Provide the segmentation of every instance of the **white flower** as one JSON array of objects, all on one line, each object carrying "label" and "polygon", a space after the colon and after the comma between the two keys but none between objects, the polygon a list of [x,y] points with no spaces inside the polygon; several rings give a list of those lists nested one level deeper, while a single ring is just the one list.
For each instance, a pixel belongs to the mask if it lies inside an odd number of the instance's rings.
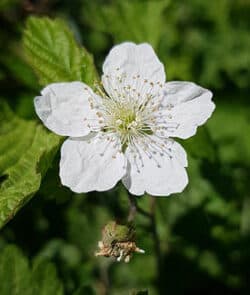
[{"label": "white flower", "polygon": [[57,134],[70,137],[64,142],[61,150],[60,173],[61,182],[75,192],[103,191],[113,188],[120,179],[132,195],[141,195],[146,192],[152,195],[164,196],[183,191],[188,182],[186,170],[187,160],[185,151],[172,137],[185,139],[194,135],[198,126],[203,125],[211,115],[215,107],[211,99],[213,95],[210,91],[190,82],[165,82],[165,74],[163,65],[159,60],[149,44],[142,44],[138,45],[126,42],[116,46],[111,50],[104,63],[102,80],[103,90],[99,89],[98,94],[94,93],[89,86],[81,82],[58,83],[50,84],[42,90],[41,95],[35,98],[35,108],[39,117],[48,128]]}]

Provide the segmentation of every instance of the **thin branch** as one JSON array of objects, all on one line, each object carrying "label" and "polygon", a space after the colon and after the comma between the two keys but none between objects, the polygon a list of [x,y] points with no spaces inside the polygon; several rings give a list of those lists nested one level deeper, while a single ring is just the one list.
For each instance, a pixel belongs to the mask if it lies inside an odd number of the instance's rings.
[{"label": "thin branch", "polygon": [[136,197],[128,193],[128,196],[130,203],[129,213],[128,218],[128,222],[130,222],[134,220],[136,213],[139,213],[146,218],[151,219],[151,213],[150,213],[146,211],[140,207],[138,205]]},{"label": "thin branch", "polygon": [[153,236],[154,244],[156,258],[158,273],[159,276],[161,269],[161,263],[162,257],[160,245],[160,241],[159,236],[157,230],[155,213],[156,207],[156,198],[151,196],[150,197],[150,213],[151,227],[151,231]]},{"label": "thin branch", "polygon": [[127,220],[128,222],[132,222],[134,220],[136,213],[140,213],[140,214],[148,219],[150,223],[149,228],[150,231],[152,235],[154,243],[154,249],[156,257],[157,270],[158,274],[157,276],[158,280],[160,278],[161,268],[162,263],[161,260],[162,260],[162,256],[160,244],[160,239],[157,231],[156,218],[156,214],[155,216],[156,210],[156,198],[151,196],[147,196],[150,198],[150,211],[148,212],[138,206],[137,201],[135,196],[131,195],[128,192],[128,197],[130,202],[130,206],[129,213]]},{"label": "thin branch", "polygon": [[102,290],[100,290],[100,293],[103,295],[107,295],[111,293],[109,293],[110,291],[110,287],[109,270],[109,265],[105,265],[100,267],[100,275]]},{"label": "thin branch", "polygon": [[137,211],[137,206],[136,197],[132,195],[129,193],[128,192],[128,196],[130,203],[129,214],[127,220],[128,222],[132,222],[134,219],[136,215]]}]

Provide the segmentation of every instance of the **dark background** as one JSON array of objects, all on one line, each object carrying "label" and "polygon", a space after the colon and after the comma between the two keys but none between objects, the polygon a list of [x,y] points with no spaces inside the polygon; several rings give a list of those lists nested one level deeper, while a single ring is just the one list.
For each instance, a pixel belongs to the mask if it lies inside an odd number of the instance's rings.
[{"label": "dark background", "polygon": [[30,202],[0,231],[0,249],[4,249],[9,244],[15,244],[30,264],[36,259],[51,261],[55,266],[65,294],[72,294],[81,287],[79,294],[129,294],[132,289],[148,289],[149,294],[191,295],[198,294],[249,294],[250,264],[250,116],[249,106],[250,56],[250,1],[246,0],[201,0],[179,1],[174,0],[150,1],[137,0],[89,1],[82,0],[66,1],[32,1],[0,0],[0,100],[6,101],[17,115],[26,119],[36,119],[33,107],[33,97],[39,93],[41,87],[22,58],[21,38],[26,18],[30,15],[61,17],[66,21],[78,40],[94,55],[95,62],[100,73],[103,60],[112,46],[122,41],[150,42],[165,65],[168,80],[179,80],[192,81],[212,90],[217,108],[208,123],[200,128],[196,136],[182,143],[188,152],[190,182],[188,188],[181,194],[165,198],[156,198],[155,203],[148,195],[138,199],[138,205],[154,215],[153,220],[138,213],[136,217],[137,244],[147,252],[143,255],[137,254],[128,265],[103,258],[96,258],[93,254],[101,237],[101,228],[111,219],[123,220],[127,216],[129,203],[125,189],[120,185],[111,191],[103,193],[90,193],[86,195],[76,195],[61,186],[58,176],[58,155],[42,182],[41,188]]}]

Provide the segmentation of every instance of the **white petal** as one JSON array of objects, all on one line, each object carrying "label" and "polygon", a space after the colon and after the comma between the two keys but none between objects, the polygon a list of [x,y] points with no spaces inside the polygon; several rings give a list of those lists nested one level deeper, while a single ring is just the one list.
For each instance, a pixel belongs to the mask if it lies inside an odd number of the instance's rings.
[{"label": "white petal", "polygon": [[86,135],[91,131],[98,129],[99,124],[96,112],[91,105],[89,99],[96,101],[99,99],[88,86],[80,82],[69,82],[67,83],[53,83],[44,88],[41,92],[41,96],[36,97],[34,101],[36,112],[39,117],[47,128],[59,135],[77,137]]},{"label": "white petal", "polygon": [[[128,173],[123,179],[124,184],[130,192],[135,195],[141,195],[146,192],[149,194],[156,196],[167,196],[174,193],[182,192],[188,183],[188,179],[185,167],[187,166],[187,160],[185,150],[176,142],[170,139],[165,140],[153,136],[151,137],[156,144],[154,149],[153,144],[151,151],[142,147],[144,146],[139,143],[134,147],[127,147],[126,156],[128,160]],[[161,148],[164,144],[164,150],[159,153],[157,146]]]},{"label": "white petal", "polygon": [[[156,132],[159,136],[166,137],[177,137],[185,139],[194,135],[197,131],[197,127],[205,123],[215,109],[215,105],[212,101],[212,92],[193,83],[189,82],[169,82],[165,84],[165,95],[162,103],[163,109],[155,115],[160,115],[161,119],[159,123],[162,128]],[[165,123],[162,123],[162,119],[164,119]]]},{"label": "white petal", "polygon": [[[166,78],[163,64],[159,60],[150,44],[145,43],[137,45],[129,41],[113,47],[109,53],[103,65],[103,74],[102,80],[107,93],[114,96],[114,92],[118,87],[118,91],[123,91],[124,87],[130,87],[136,93],[140,92],[140,94],[151,92],[151,93],[156,91],[152,91],[152,85],[159,87],[159,84],[164,85]],[[119,85],[121,83],[121,88]]]},{"label": "white petal", "polygon": [[79,193],[93,191],[103,191],[108,190],[115,186],[118,181],[123,177],[126,172],[126,160],[124,156],[120,151],[121,147],[120,142],[113,136],[104,134],[93,137],[88,136],[84,138],[73,139],[71,138],[65,141],[61,149],[60,172],[60,176],[62,184],[69,187],[73,191]]}]

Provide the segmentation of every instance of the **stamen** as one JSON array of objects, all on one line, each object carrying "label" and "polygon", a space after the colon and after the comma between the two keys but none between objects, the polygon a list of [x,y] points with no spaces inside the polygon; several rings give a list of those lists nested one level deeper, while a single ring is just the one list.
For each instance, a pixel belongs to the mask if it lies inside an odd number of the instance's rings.
[{"label": "stamen", "polygon": [[[160,154],[161,157],[166,156],[171,157],[171,152],[167,151],[166,144],[161,144],[156,141],[152,141],[152,134],[156,132],[162,136],[167,136],[168,132],[172,132],[178,128],[178,124],[174,121],[172,113],[166,114],[162,111],[162,107],[163,93],[161,89],[164,86],[158,81],[150,81],[150,79],[143,77],[139,74],[135,73],[130,77],[118,67],[113,75],[109,74],[102,77],[102,84],[97,85],[96,89],[102,97],[102,104],[97,100],[96,96],[92,94],[86,86],[86,90],[89,94],[89,101],[91,108],[96,109],[97,120],[93,120],[93,125],[91,120],[87,120],[90,128],[97,130],[97,126],[101,129],[104,135],[109,135],[100,155],[104,155],[108,147],[112,144],[114,148],[114,153],[111,158],[115,159],[117,155],[117,150],[121,151],[117,146],[118,138],[124,149],[129,146],[133,152],[133,158],[139,174],[144,165],[142,152],[158,166],[156,167],[162,168],[157,158]],[[171,111],[173,107],[170,103],[169,105],[163,109]],[[138,144],[142,149],[137,148]],[[114,140],[114,134],[117,136]]]}]

